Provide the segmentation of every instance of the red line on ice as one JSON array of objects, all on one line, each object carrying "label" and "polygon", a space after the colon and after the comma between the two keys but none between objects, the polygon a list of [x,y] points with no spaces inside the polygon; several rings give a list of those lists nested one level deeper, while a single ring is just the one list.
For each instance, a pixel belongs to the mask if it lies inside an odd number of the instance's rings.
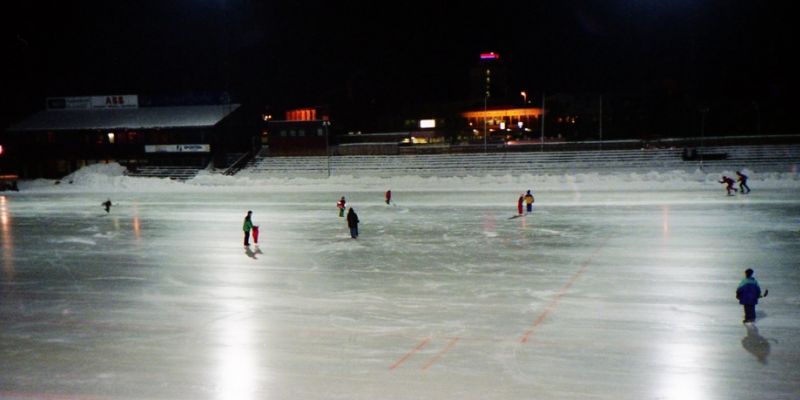
[{"label": "red line on ice", "polygon": [[459,337],[453,337],[449,342],[445,348],[443,349],[432,358],[422,369],[426,370],[429,368],[447,353],[460,339]]},{"label": "red line on ice", "polygon": [[407,353],[388,368],[392,370],[396,368],[401,365],[415,353],[426,346],[430,342],[431,338],[427,337],[421,341],[418,345]]},{"label": "red line on ice", "polygon": [[577,280],[587,269],[592,260],[603,248],[607,239],[582,263],[582,264],[580,269],[574,274],[572,276],[553,298],[542,313],[538,316],[529,329],[525,331],[520,340],[521,343],[527,343],[534,332],[555,309],[559,303],[561,299]]}]

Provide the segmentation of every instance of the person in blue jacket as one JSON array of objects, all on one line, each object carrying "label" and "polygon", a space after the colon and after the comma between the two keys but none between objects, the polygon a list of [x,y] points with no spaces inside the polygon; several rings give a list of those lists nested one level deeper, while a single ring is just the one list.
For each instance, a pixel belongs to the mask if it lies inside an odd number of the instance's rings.
[{"label": "person in blue jacket", "polygon": [[736,171],[737,179],[739,183],[740,193],[744,194],[748,194],[750,192],[750,188],[747,184],[748,177],[739,171]]},{"label": "person in blue jacket", "polygon": [[757,281],[753,276],[754,271],[749,268],[745,272],[745,278],[740,281],[736,291],[736,297],[744,308],[744,318],[743,323],[755,322],[756,315],[755,308],[761,295],[761,290]]}]

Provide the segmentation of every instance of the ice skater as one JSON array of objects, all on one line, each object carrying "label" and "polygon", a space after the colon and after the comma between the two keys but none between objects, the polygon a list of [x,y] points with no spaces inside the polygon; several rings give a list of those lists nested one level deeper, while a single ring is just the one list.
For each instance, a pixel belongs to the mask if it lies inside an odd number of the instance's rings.
[{"label": "ice skater", "polygon": [[252,215],[252,211],[248,211],[246,216],[245,216],[243,224],[244,238],[244,246],[249,246],[250,232],[253,227],[252,218],[251,220]]},{"label": "ice skater", "polygon": [[348,211],[347,217],[347,221],[351,236],[353,239],[357,239],[358,235],[359,235],[358,228],[359,219],[357,215],[351,206]]},{"label": "ice skater", "polygon": [[718,182],[726,185],[726,188],[728,196],[732,196],[735,195],[731,192],[737,192],[737,189],[733,187],[734,183],[735,183],[734,180],[729,177],[725,176],[722,176],[722,179]]},{"label": "ice skater", "polygon": [[524,198],[526,203],[527,213],[530,214],[532,213],[532,209],[534,201],[535,201],[534,197],[531,192],[531,190],[527,190],[527,191]]},{"label": "ice skater", "polygon": [[391,203],[391,199],[392,195],[391,190],[387,190],[385,194],[385,201],[388,206]]},{"label": "ice skater", "polygon": [[[753,276],[754,271],[749,268],[745,272],[745,278],[740,281],[736,291],[736,297],[744,309],[744,318],[743,323],[750,323],[755,322],[756,317],[755,308],[758,303],[758,299],[762,297],[760,286]],[[763,294],[766,296],[768,291]]]},{"label": "ice skater", "polygon": [[517,204],[518,215],[521,216],[523,215],[523,208],[524,198],[524,194],[520,194]]},{"label": "ice skater", "polygon": [[737,179],[739,183],[739,185],[740,193],[744,194],[748,194],[750,192],[750,188],[747,184],[748,177],[740,172],[741,171],[736,171]]},{"label": "ice skater", "polygon": [[109,214],[112,203],[110,199],[108,199],[104,202],[100,204],[104,207],[104,208],[106,212],[107,214],[108,212]]},{"label": "ice skater", "polygon": [[339,211],[339,217],[344,217],[344,213],[346,206],[346,201],[344,196],[343,195],[339,201],[338,200],[336,205]]}]

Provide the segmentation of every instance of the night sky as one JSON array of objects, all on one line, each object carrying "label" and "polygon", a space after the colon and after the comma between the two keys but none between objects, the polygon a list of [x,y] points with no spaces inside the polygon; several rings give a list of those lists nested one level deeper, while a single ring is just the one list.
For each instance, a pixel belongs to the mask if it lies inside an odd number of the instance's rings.
[{"label": "night sky", "polygon": [[470,71],[482,51],[496,51],[508,68],[510,88],[533,92],[637,92],[670,89],[698,96],[795,97],[797,22],[787,2],[752,1],[616,0],[489,2],[478,6],[453,1],[402,2],[201,0],[116,1],[31,1],[4,7],[4,125],[41,106],[45,96],[109,94],[162,94],[229,90],[237,101],[262,104],[275,108],[341,103],[398,106],[417,103],[457,101],[467,95]]}]

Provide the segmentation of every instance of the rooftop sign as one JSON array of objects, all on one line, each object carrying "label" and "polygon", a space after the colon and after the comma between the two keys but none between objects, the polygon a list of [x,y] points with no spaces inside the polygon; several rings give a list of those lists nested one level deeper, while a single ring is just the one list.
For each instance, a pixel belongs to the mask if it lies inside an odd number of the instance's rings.
[{"label": "rooftop sign", "polygon": [[57,109],[77,110],[80,109],[109,109],[132,108],[138,108],[138,95],[109,95],[107,96],[93,96],[71,97],[52,97],[46,99],[46,106],[48,110]]}]

